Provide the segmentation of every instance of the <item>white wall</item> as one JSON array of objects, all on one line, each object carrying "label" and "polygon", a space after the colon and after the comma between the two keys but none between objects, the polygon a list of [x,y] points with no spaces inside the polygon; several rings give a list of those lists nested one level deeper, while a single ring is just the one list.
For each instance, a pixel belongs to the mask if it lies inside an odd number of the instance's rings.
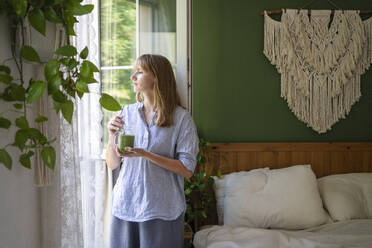
[{"label": "white wall", "polygon": [[[34,186],[33,177],[33,171],[22,167],[18,161],[19,152],[17,148],[9,147],[6,150],[11,153],[13,164],[11,172],[0,163],[0,248],[39,248],[41,236],[40,227],[40,197],[39,188]],[[10,35],[6,19],[0,15],[0,59],[1,63],[7,58],[11,57],[10,48]],[[14,132],[15,128],[11,126],[10,130],[0,129],[0,145],[1,149],[4,145],[14,141]],[[0,113],[4,111],[12,108],[11,104],[0,100]],[[25,65],[26,73],[26,79],[33,75],[33,66],[29,64]],[[11,62],[6,64],[11,67],[13,78],[18,77],[15,65]],[[14,120],[17,116],[13,113],[9,112],[1,115]],[[0,87],[4,87],[2,83]]]}]

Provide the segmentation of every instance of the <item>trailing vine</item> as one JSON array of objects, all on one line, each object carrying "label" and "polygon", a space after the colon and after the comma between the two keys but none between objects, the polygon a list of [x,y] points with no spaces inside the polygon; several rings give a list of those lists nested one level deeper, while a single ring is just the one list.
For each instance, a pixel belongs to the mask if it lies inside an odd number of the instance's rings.
[{"label": "trailing vine", "polygon": [[[87,46],[79,52],[70,42],[70,36],[75,36],[74,26],[77,21],[76,16],[86,15],[93,11],[94,6],[90,4],[82,5],[80,0],[2,0],[0,4],[0,15],[6,16],[9,24],[11,41],[10,42],[11,58],[6,58],[0,65],[0,101],[11,103],[12,108],[0,113],[0,128],[7,130],[14,124],[17,128],[14,137],[14,142],[6,145],[0,149],[0,163],[10,170],[13,162],[7,149],[11,146],[17,147],[21,152],[18,161],[26,168],[31,168],[31,158],[35,153],[35,149],[40,149],[43,163],[53,171],[55,165],[56,155],[55,149],[52,145],[56,138],[48,140],[44,134],[36,128],[32,127],[32,123],[48,122],[48,118],[42,115],[37,116],[34,120],[30,120],[27,114],[27,110],[32,108],[31,104],[40,100],[45,91],[52,100],[56,114],[60,113],[67,122],[71,123],[74,110],[74,103],[71,98],[82,98],[84,94],[89,93],[88,85],[97,82],[94,78],[94,73],[99,71],[97,67],[87,59],[89,52]],[[26,18],[34,30],[45,36],[47,22],[63,25],[66,32],[66,45],[59,48],[54,52],[59,58],[51,58],[44,64],[44,72],[45,80],[25,79],[24,68],[25,61],[42,65],[38,52],[31,46],[25,43],[24,31]],[[121,109],[120,105],[114,98],[107,94],[102,94],[100,100],[101,106],[110,111],[117,111]],[[9,112],[17,114],[17,118],[13,123],[4,115]],[[11,72],[11,68],[8,64],[13,62],[17,71],[17,78],[12,77],[16,74]],[[21,51],[16,52],[19,46]]]}]

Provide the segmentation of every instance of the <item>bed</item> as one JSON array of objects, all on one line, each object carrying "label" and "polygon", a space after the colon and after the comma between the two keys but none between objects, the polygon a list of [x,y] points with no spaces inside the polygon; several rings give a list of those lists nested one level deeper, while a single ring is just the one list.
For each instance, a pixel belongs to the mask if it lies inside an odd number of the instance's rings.
[{"label": "bed", "polygon": [[211,159],[207,166],[208,173],[215,175],[218,167],[223,174],[223,178],[215,178],[214,192],[215,196],[216,212],[209,215],[208,219],[195,221],[194,229],[198,231],[194,235],[193,244],[195,248],[268,247],[372,247],[372,142],[351,142],[317,143],[222,143],[214,144],[210,147]]}]

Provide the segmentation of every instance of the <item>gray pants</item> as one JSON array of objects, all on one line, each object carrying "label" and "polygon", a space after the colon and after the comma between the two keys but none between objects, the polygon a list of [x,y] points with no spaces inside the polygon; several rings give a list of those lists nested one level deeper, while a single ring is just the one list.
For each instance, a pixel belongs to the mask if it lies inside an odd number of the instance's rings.
[{"label": "gray pants", "polygon": [[182,214],[175,220],[167,221],[165,220],[157,219],[141,222],[134,222],[122,220],[112,215],[110,238],[110,248],[182,248],[184,243],[184,214]]}]

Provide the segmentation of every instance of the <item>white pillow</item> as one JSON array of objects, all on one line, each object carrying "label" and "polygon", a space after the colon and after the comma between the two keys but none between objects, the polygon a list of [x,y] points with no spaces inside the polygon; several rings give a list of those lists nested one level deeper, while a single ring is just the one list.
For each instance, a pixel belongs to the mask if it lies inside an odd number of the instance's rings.
[{"label": "white pillow", "polygon": [[225,188],[225,179],[226,177],[224,175],[219,178],[217,176],[213,176],[214,182],[213,187],[215,195],[216,201],[216,206],[218,221],[218,225],[223,225],[223,214],[224,208]]},{"label": "white pillow", "polygon": [[352,173],[348,174],[341,174],[328,176],[318,179],[318,184],[323,203],[325,207],[334,221],[340,221],[353,219],[372,218],[372,173]]},{"label": "white pillow", "polygon": [[[256,170],[263,170],[261,169],[256,169],[249,171],[245,171],[235,172],[224,175],[222,175],[220,179],[216,176],[212,176],[214,180],[214,182],[213,187],[216,199],[216,206],[218,221],[218,225],[223,225],[224,223],[224,214],[223,216],[224,211],[225,191],[225,187],[226,179],[231,176],[235,176],[237,177],[241,175],[243,175],[247,173],[251,173]],[[269,170],[269,168],[262,168],[265,170]]]},{"label": "white pillow", "polygon": [[232,226],[243,226],[259,228],[303,229],[313,227],[327,222],[327,215],[323,208],[322,202],[319,194],[316,177],[311,169],[310,165],[298,165],[286,168],[270,170],[266,169],[259,169],[242,174],[229,175],[226,179],[225,186],[224,217],[224,224]]}]

